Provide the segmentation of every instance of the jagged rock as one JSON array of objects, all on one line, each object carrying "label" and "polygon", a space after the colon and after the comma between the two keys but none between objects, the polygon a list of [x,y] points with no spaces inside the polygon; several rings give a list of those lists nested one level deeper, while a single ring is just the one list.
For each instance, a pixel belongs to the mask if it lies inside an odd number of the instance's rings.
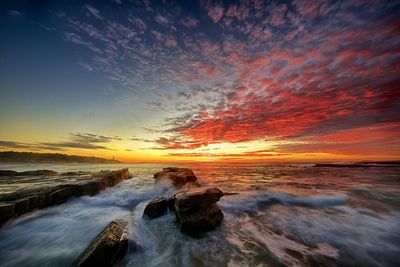
[{"label": "jagged rock", "polygon": [[163,171],[154,174],[154,178],[157,182],[162,179],[167,179],[171,180],[175,187],[180,187],[188,183],[192,182],[192,183],[197,181],[197,178],[191,169],[186,168],[182,168],[170,167],[168,168],[163,168]]},{"label": "jagged rock", "polygon": [[120,219],[118,219],[111,222],[90,244],[87,248],[72,265],[78,267],[105,267],[114,266],[116,262],[120,259],[125,256],[128,246],[129,241],[128,237],[127,228],[127,221]]},{"label": "jagged rock", "polygon": [[146,217],[151,219],[159,217],[167,213],[168,205],[168,199],[164,197],[159,197],[155,199],[154,199],[148,203],[144,210],[143,217]]},{"label": "jagged rock", "polygon": [[[30,189],[26,189],[0,196],[0,226],[11,219],[31,211],[63,203],[67,201],[71,196],[94,195],[98,193],[105,188],[113,186],[125,179],[129,179],[131,177],[127,168],[122,170],[110,171],[104,171],[93,174],[85,180],[74,183],[53,186],[49,187]],[[51,171],[44,171],[49,174],[54,173]]]},{"label": "jagged rock", "polygon": [[210,188],[212,189],[190,191],[176,194],[175,199],[175,211],[176,217],[181,227],[182,232],[194,237],[200,236],[203,232],[212,230],[219,226],[223,219],[223,213],[216,203],[223,195],[222,191],[216,188]]}]

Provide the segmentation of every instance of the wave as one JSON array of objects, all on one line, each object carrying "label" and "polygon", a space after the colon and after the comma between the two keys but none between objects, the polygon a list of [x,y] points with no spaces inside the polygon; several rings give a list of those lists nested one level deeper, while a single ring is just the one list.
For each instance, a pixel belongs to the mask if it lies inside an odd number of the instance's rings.
[{"label": "wave", "polygon": [[297,164],[291,164],[288,166],[295,167],[313,167],[317,164],[311,163],[299,163]]},{"label": "wave", "polygon": [[228,201],[222,201],[221,204],[223,208],[234,212],[237,211],[246,211],[250,212],[254,211],[263,210],[269,206],[277,204],[287,206],[297,206],[317,208],[323,208],[332,207],[336,206],[343,205],[348,201],[349,197],[346,195],[339,195],[317,196],[308,197],[302,196],[295,196],[287,193],[279,192],[274,192],[267,194],[260,194],[243,196],[239,195],[230,197]]},{"label": "wave", "polygon": [[374,200],[385,203],[386,204],[392,205],[396,205],[396,206],[400,205],[400,193],[398,192],[386,192],[370,188],[358,188],[350,191],[352,196],[353,195],[356,197],[358,197],[370,200]]}]

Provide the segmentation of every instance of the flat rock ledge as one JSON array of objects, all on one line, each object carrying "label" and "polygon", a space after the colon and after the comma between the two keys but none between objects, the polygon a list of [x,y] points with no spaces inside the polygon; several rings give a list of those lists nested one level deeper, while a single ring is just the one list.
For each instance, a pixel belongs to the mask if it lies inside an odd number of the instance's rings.
[{"label": "flat rock ledge", "polygon": [[127,221],[120,219],[116,219],[109,224],[90,244],[87,248],[70,267],[110,267],[115,265],[118,261],[124,257],[127,251],[129,243],[128,234]]},{"label": "flat rock ledge", "polygon": [[159,197],[149,202],[144,210],[143,217],[150,219],[157,218],[167,213],[169,208],[175,213],[177,221],[179,224],[182,232],[192,237],[200,237],[205,232],[213,230],[222,224],[223,214],[220,208],[216,203],[223,196],[223,192],[217,188],[210,188],[208,189],[199,189],[181,192],[168,197]]},{"label": "flat rock ledge", "polygon": [[154,179],[158,182],[163,179],[164,179],[172,181],[172,182],[174,186],[179,188],[188,183],[195,183],[197,182],[197,178],[194,173],[191,169],[185,168],[170,167],[166,168],[162,168],[164,169],[160,172],[154,174]]},{"label": "flat rock ledge", "polygon": [[[128,169],[120,169],[122,170],[110,171],[103,171],[93,174],[88,178],[81,181],[49,187],[45,187],[31,190],[21,190],[10,194],[0,195],[0,226],[6,222],[19,216],[34,210],[56,205],[66,202],[71,196],[95,195],[106,188],[111,187],[124,180],[131,178]],[[73,175],[72,172],[66,175]],[[51,171],[46,171],[46,173],[53,172]],[[37,171],[32,172],[37,173]]]}]

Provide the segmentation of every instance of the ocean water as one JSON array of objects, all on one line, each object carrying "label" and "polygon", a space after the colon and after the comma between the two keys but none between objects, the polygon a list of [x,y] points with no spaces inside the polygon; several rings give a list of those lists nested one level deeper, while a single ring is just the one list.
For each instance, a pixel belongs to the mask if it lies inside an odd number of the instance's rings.
[{"label": "ocean water", "polygon": [[[135,253],[131,247],[120,266],[305,266],[300,259],[306,255],[324,255],[329,258],[336,258],[337,266],[400,266],[400,167],[345,168],[315,167],[311,164],[196,163],[174,165],[193,169],[203,187],[217,187],[226,192],[238,194],[224,196],[219,203],[225,216],[222,226],[198,239],[191,238],[179,232],[173,213],[150,221],[142,218],[143,210],[148,201],[157,196],[175,191],[169,184],[154,184],[153,174],[170,165],[160,164],[101,164],[50,164],[0,165],[0,169],[24,170],[47,169],[58,171],[94,171],[127,167],[134,177],[93,197],[86,196],[72,199],[61,205],[30,213],[0,228],[0,266],[69,266],[99,232],[113,219],[123,217],[129,221],[131,238],[138,242],[139,248]],[[10,190],[15,187],[32,187],[39,183],[56,183],[49,177],[48,180],[9,182],[0,180],[0,192]]]}]

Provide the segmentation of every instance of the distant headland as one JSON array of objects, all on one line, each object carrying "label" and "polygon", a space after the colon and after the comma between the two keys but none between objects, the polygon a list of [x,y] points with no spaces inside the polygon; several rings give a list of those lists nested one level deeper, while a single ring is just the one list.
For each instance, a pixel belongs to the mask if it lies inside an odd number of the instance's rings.
[{"label": "distant headland", "polygon": [[84,156],[70,155],[58,153],[45,153],[23,152],[9,151],[0,152],[0,163],[61,163],[121,163],[120,161],[112,159],[108,159],[96,157],[88,157]]}]

